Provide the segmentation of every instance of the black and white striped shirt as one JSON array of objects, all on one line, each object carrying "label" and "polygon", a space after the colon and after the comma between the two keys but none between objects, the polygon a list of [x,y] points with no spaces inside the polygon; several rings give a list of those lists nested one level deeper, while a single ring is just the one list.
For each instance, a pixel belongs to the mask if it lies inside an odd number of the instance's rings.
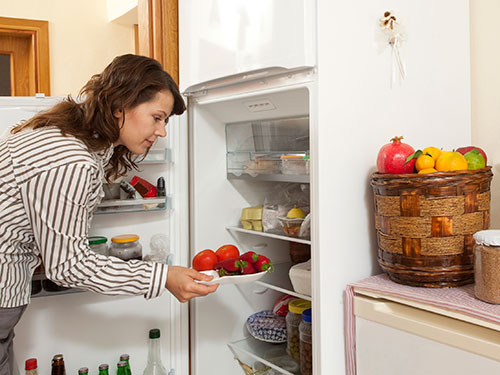
[{"label": "black and white striped shirt", "polygon": [[164,264],[139,261],[123,261],[117,258],[103,256],[95,253],[88,246],[88,235],[91,216],[103,197],[102,180],[105,166],[113,153],[113,147],[99,153],[91,153],[81,141],[71,136],[63,136],[58,128],[51,127],[34,130],[26,130],[0,139],[0,307],[8,308],[24,305],[30,302],[31,278],[40,261],[39,254],[42,258],[47,278],[62,286],[80,288],[108,295],[144,295],[147,299],[159,296],[165,289],[168,267]]}]

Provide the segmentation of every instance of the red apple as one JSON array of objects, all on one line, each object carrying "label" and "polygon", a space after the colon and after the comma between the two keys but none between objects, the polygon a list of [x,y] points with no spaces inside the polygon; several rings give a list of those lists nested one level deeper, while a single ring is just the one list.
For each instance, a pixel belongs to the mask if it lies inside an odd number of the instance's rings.
[{"label": "red apple", "polygon": [[474,149],[477,149],[485,159],[485,163],[487,166],[487,157],[485,152],[480,147],[474,146],[469,146],[465,147],[461,147],[455,150],[463,155],[464,155],[468,152]]}]

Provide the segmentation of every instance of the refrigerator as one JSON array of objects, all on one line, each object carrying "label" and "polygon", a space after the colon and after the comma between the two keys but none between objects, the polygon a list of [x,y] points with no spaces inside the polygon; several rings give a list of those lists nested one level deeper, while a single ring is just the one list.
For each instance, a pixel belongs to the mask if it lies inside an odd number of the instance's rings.
[{"label": "refrigerator", "polygon": [[[235,358],[252,366],[261,363],[284,375],[290,372],[276,364],[284,348],[252,339],[244,326],[247,318],[254,313],[271,307],[276,298],[284,293],[312,300],[313,374],[345,373],[343,295],[346,284],[378,272],[369,176],[374,170],[377,151],[394,136],[401,135],[416,147],[424,147],[432,140],[446,149],[470,143],[468,2],[464,0],[383,3],[378,1],[282,0],[249,2],[242,0],[184,0],[179,3],[179,50],[180,86],[189,107],[186,113],[168,125],[167,138],[155,145],[155,155],[166,155],[141,165],[140,176],[152,182],[162,175],[167,181],[166,210],[106,213],[93,216],[91,234],[108,236],[137,232],[145,249],[154,233],[165,233],[169,239],[172,264],[190,266],[192,257],[199,251],[233,242],[243,251],[251,250],[268,255],[277,266],[275,272],[252,284],[221,285],[215,294],[182,305],[167,294],[149,302],[140,297],[105,297],[86,292],[35,298],[16,329],[15,348],[19,367],[27,357],[39,357],[39,367],[48,371],[53,354],[65,353],[68,374],[85,365],[94,371],[104,361],[114,368],[121,353],[130,353],[132,372],[141,373],[146,364],[148,328],[161,328],[162,360],[176,374],[208,375],[245,373]],[[294,240],[281,234],[242,230],[239,220],[243,208],[262,204],[277,190],[285,190],[291,184],[310,196],[311,238]],[[406,23],[411,39],[402,51],[407,74],[403,82],[391,86],[392,49],[379,50],[377,24],[390,6]],[[273,153],[309,153],[309,174],[247,173],[245,167],[257,155]],[[290,244],[298,240],[311,245],[311,296],[295,292],[290,282]],[[277,138],[302,139],[299,149],[282,148]],[[443,24],[441,16],[452,9],[455,15]],[[1,99],[0,105],[12,108],[13,99]]]}]

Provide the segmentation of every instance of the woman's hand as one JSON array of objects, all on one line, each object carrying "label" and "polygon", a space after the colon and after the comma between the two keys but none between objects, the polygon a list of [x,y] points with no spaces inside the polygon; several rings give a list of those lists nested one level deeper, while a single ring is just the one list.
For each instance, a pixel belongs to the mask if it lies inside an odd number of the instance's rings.
[{"label": "woman's hand", "polygon": [[218,284],[210,285],[208,286],[197,282],[194,280],[203,281],[210,281],[214,277],[198,272],[194,269],[178,266],[169,266],[167,277],[166,288],[181,302],[186,302],[195,297],[205,296],[216,291],[218,287]]}]

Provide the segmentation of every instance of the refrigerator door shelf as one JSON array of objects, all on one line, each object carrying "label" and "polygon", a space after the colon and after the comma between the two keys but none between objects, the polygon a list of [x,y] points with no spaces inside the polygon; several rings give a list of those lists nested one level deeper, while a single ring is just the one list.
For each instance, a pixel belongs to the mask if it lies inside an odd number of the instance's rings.
[{"label": "refrigerator door shelf", "polygon": [[170,151],[168,148],[163,148],[161,149],[151,149],[148,153],[144,160],[139,161],[138,164],[142,165],[149,164],[161,164],[169,162],[171,162]]},{"label": "refrigerator door shelf", "polygon": [[[281,374],[292,375],[301,374],[298,365],[292,367],[296,368],[292,372],[282,367],[282,363],[287,362],[287,363],[291,360],[286,353],[286,344],[272,344],[249,337],[248,338],[233,342],[227,344],[234,356],[246,370],[245,372],[255,369],[261,364],[273,369]],[[261,372],[253,372],[257,374]]]},{"label": "refrigerator door shelf", "polygon": [[169,197],[151,197],[153,198],[131,199],[123,199],[125,200],[115,199],[103,200],[99,205],[95,213],[96,214],[107,214],[120,213],[160,211],[164,211],[168,206]]}]

